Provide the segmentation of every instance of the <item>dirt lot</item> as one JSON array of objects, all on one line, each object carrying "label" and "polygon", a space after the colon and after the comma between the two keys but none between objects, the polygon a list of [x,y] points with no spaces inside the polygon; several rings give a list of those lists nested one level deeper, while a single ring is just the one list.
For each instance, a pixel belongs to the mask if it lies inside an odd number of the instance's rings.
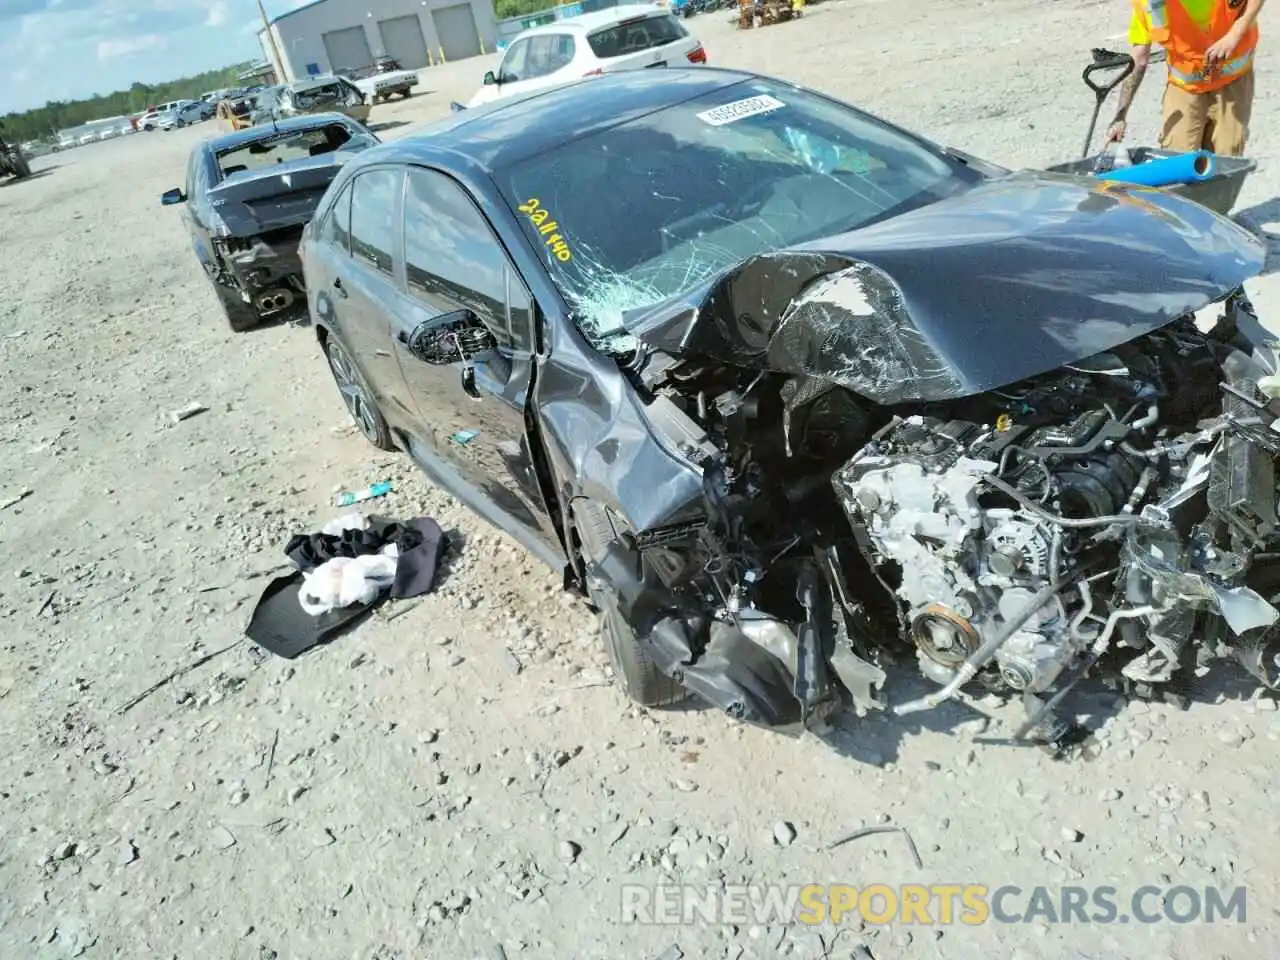
[{"label": "dirt lot", "polygon": [[[1037,751],[980,743],[1008,732],[962,708],[910,719],[845,719],[830,742],[790,740],[737,726],[716,711],[636,711],[608,684],[588,613],[558,593],[556,580],[426,482],[400,458],[376,455],[351,429],[308,328],[279,326],[236,337],[227,331],[174,212],[157,205],[206,127],[104,143],[37,161],[37,178],[0,188],[3,500],[32,491],[0,514],[7,567],[0,575],[0,957],[454,960],[514,958],[866,958],[996,958],[1257,958],[1277,956],[1277,864],[1275,703],[1229,677],[1186,710],[1090,700],[1109,746],[1096,761],[1064,768]],[[691,21],[716,64],[750,67],[825,88],[945,142],[1014,166],[1043,164],[1078,153],[1092,98],[1078,78],[1091,46],[1122,43],[1126,4],[1059,0],[830,0],[796,23],[738,35],[719,13]],[[1004,905],[1018,913],[1035,885],[1115,886],[1120,901],[1141,885],[1249,888],[1246,923],[1006,923],[812,928],[750,922],[638,926],[619,923],[624,886],[679,882],[1018,884],[1025,892]],[[123,711],[128,701],[175,670],[235,642],[290,533],[314,531],[334,515],[333,492],[389,478],[398,487],[381,512],[437,517],[461,545],[439,592],[392,621],[377,620],[294,664],[256,655],[246,640]],[[1275,45],[1264,37],[1252,153],[1262,163],[1240,203],[1265,224],[1277,193]],[[391,138],[471,94],[488,64],[479,60],[425,71],[423,95],[375,110]],[[883,834],[824,849],[858,826],[881,822],[907,827],[924,865],[917,868],[901,835]],[[1147,82],[1133,139],[1151,142],[1158,113],[1158,82]],[[1251,288],[1261,312],[1280,308],[1268,275]],[[168,413],[195,400],[209,411],[175,425]]]}]

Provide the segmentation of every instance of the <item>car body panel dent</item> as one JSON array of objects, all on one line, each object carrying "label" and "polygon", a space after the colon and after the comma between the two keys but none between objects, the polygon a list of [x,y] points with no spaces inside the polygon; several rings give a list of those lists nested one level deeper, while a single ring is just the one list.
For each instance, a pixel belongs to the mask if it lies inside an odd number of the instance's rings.
[{"label": "car body panel dent", "polygon": [[1023,172],[854,232],[751,258],[683,297],[623,316],[626,329],[637,338],[674,356],[699,355],[748,367],[828,379],[880,404],[953,399],[994,389],[1104,351],[1221,299],[1261,269],[1266,251],[1256,236],[1194,202],[1161,190],[1094,187],[1080,179]]},{"label": "car body panel dent", "polygon": [[641,531],[703,517],[701,470],[692,462],[658,441],[653,422],[639,396],[616,365],[587,346],[567,318],[547,325],[551,347],[534,384],[534,404],[542,443],[547,451],[557,491],[567,500],[584,497],[598,502],[621,515],[634,530]]}]

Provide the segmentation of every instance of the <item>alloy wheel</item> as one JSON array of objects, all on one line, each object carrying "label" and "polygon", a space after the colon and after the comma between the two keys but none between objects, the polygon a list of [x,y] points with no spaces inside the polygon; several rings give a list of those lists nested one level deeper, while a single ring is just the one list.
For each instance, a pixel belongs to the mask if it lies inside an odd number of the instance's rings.
[{"label": "alloy wheel", "polygon": [[331,340],[327,350],[330,367],[344,402],[352,418],[368,440],[376,444],[378,437],[377,425],[373,405],[364,388],[349,357],[340,345]]}]

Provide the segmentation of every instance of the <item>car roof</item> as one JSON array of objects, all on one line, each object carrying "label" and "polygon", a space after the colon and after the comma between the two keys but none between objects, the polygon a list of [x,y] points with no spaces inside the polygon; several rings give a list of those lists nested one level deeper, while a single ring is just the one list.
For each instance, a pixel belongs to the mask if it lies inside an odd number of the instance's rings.
[{"label": "car roof", "polygon": [[650,4],[626,4],[584,14],[564,20],[532,27],[514,36],[511,42],[528,37],[551,33],[587,33],[641,16],[671,13],[666,8]]},{"label": "car roof", "polygon": [[450,158],[464,157],[490,172],[542,153],[562,144],[736,84],[759,80],[790,86],[794,84],[745,71],[699,66],[687,68],[624,71],[596,76],[522,95],[504,98],[476,108],[460,110],[409,135],[368,149],[347,165],[354,168],[377,162],[448,163]]},{"label": "car roof", "polygon": [[236,148],[277,134],[306,130],[327,125],[336,121],[351,125],[346,117],[337,111],[297,116],[278,120],[270,124],[262,124],[227,133],[204,142],[204,147],[213,152]]}]

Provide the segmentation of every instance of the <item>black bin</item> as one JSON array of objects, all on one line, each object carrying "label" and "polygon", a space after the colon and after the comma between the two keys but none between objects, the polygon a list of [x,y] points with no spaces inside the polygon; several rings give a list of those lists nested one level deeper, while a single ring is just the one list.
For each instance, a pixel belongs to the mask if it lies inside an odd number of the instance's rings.
[{"label": "black bin", "polygon": [[[1213,176],[1203,181],[1172,185],[1160,188],[1182,195],[1225,216],[1229,214],[1237,200],[1245,179],[1257,166],[1256,161],[1248,158],[1214,155],[1215,171]],[[1047,172],[1092,176],[1098,154],[1082,159],[1053,165],[1046,168]],[[1145,147],[1136,147],[1129,150],[1130,157],[1135,165],[1151,160],[1178,156],[1182,152]]]}]

